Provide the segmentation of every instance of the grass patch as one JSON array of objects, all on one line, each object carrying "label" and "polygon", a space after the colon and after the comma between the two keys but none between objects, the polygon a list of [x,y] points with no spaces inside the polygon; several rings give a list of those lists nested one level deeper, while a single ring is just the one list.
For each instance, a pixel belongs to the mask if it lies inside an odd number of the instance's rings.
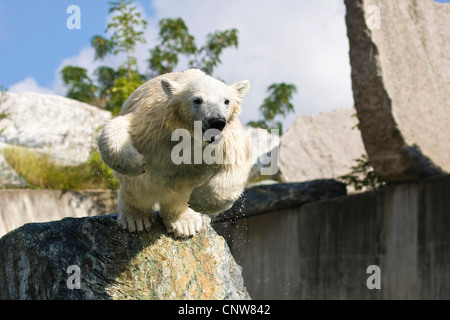
[{"label": "grass patch", "polygon": [[14,170],[28,183],[30,188],[37,189],[55,189],[66,190],[101,189],[106,188],[114,190],[118,188],[118,181],[114,177],[111,169],[105,165],[101,159],[98,151],[91,154],[87,162],[81,164],[76,166],[63,166],[55,164],[49,155],[40,154],[35,151],[22,148],[7,148],[2,151],[5,158]]}]

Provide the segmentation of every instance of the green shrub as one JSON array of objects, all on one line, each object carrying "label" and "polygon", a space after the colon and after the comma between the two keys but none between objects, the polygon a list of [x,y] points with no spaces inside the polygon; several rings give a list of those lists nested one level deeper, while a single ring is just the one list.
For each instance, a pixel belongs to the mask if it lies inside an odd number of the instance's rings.
[{"label": "green shrub", "polygon": [[355,190],[375,190],[388,185],[388,182],[379,177],[377,173],[373,169],[367,156],[368,155],[363,154],[359,158],[355,159],[356,165],[351,167],[351,172],[338,178],[348,186],[353,186]]}]

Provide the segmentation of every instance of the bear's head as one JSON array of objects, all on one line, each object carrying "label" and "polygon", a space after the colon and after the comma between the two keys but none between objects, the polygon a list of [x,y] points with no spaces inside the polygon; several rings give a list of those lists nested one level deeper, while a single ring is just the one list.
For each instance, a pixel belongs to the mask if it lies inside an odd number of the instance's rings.
[{"label": "bear's head", "polygon": [[[181,116],[190,123],[192,124],[196,121],[201,121],[203,133],[209,129],[213,132],[222,132],[226,127],[227,123],[233,120],[240,112],[240,103],[243,98],[249,89],[250,85],[249,80],[244,80],[228,86],[223,82],[206,75],[181,83],[164,78],[161,79],[161,84],[170,104],[176,105]],[[213,142],[218,134],[212,134],[209,142]]]}]

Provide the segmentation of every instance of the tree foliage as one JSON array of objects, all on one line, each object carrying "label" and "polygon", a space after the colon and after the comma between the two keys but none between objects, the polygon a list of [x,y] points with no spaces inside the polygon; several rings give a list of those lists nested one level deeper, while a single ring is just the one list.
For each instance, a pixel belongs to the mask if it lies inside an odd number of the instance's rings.
[{"label": "tree foliage", "polygon": [[65,66],[61,71],[63,83],[68,86],[68,91],[66,96],[73,99],[91,104],[96,104],[96,97],[95,93],[97,88],[87,74],[87,70],[83,68],[79,67],[69,66]]},{"label": "tree foliage", "polygon": [[179,61],[179,54],[188,55],[194,54],[197,50],[193,36],[189,34],[188,29],[184,21],[180,18],[175,19],[167,18],[162,20],[158,23],[160,28],[159,35],[160,43],[150,50],[150,59],[148,59],[150,69],[153,76],[155,76],[173,71]]},{"label": "tree foliage", "polygon": [[137,11],[137,7],[133,4],[135,0],[117,0],[109,2],[110,6],[109,12],[113,14],[112,20],[107,26],[105,32],[112,33],[110,40],[100,35],[96,35],[91,38],[91,45],[95,51],[94,60],[103,60],[109,55],[125,55],[125,60],[117,69],[107,66],[100,66],[93,72],[94,80],[89,77],[86,69],[78,67],[66,66],[61,72],[64,83],[69,87],[66,96],[81,101],[93,104],[99,107],[111,110],[114,114],[118,114],[123,103],[134,90],[143,83],[145,77],[139,73],[136,58],[134,55],[137,43],[145,43],[144,33],[147,23],[141,16],[141,13]]},{"label": "tree foliage", "polygon": [[137,43],[147,43],[143,35],[147,24],[145,20],[141,18],[141,13],[137,11],[137,7],[133,5],[134,0],[117,0],[108,2],[111,6],[108,12],[116,14],[112,17],[112,22],[108,23],[106,32],[110,31],[113,33],[110,40],[105,41],[106,46],[110,45],[110,50],[107,52],[111,52],[115,55],[123,53],[127,56],[124,65],[127,71],[126,77],[131,78],[132,76],[132,71],[137,71],[137,67],[136,58],[133,56],[134,54]]},{"label": "tree foliage", "polygon": [[351,167],[351,172],[338,178],[347,185],[353,186],[355,190],[375,190],[388,185],[388,183],[380,177],[376,173],[371,165],[367,155],[363,154],[358,158],[354,160],[357,163]]},{"label": "tree foliage", "polygon": [[195,68],[199,68],[208,74],[212,74],[214,69],[221,63],[220,57],[224,49],[230,47],[238,47],[238,29],[230,29],[223,31],[217,31],[213,33],[208,34],[206,43],[196,52],[194,59],[190,61],[190,66]]},{"label": "tree foliage", "polygon": [[[109,55],[120,56],[124,55],[124,61],[117,69],[107,66],[101,66],[94,71],[92,80],[87,74],[87,70],[79,67],[67,66],[63,68],[62,73],[63,81],[68,87],[67,97],[89,103],[113,111],[114,114],[118,114],[124,102],[134,90],[150,77],[155,77],[165,73],[173,72],[183,57],[189,67],[201,69],[210,76],[222,62],[221,57],[226,48],[238,48],[239,41],[237,29],[218,30],[207,34],[204,45],[198,46],[183,19],[179,18],[167,18],[159,20],[159,28],[158,41],[154,47],[150,49],[148,63],[148,74],[144,76],[138,69],[135,53],[137,43],[146,43],[144,32],[147,24],[134,4],[134,0],[116,0],[109,2],[110,6],[109,12],[113,14],[111,22],[107,24],[105,32],[112,35],[109,39],[97,34],[91,38],[91,45],[95,50],[95,60],[103,60]],[[295,110],[291,102],[293,94],[297,91],[295,85],[282,82],[273,84],[268,87],[268,94],[259,109],[262,119],[255,121],[250,121],[248,125],[267,129],[278,128],[282,134],[282,123],[276,120],[277,115],[284,117]]]},{"label": "tree foliage", "polygon": [[110,6],[109,12],[114,14],[111,21],[104,32],[111,34],[109,39],[100,35],[96,35],[91,38],[91,45],[95,51],[94,60],[104,60],[109,54],[120,57],[124,54],[124,61],[117,69],[107,66],[101,66],[95,70],[91,79],[86,69],[67,65],[61,72],[63,80],[68,88],[66,96],[78,100],[111,110],[115,114],[119,113],[122,105],[129,95],[148,78],[174,71],[178,64],[181,56],[186,56],[189,66],[199,68],[210,75],[221,62],[220,56],[225,48],[238,46],[238,31],[234,29],[219,31],[208,34],[206,43],[198,48],[184,21],[180,18],[168,18],[160,20],[158,43],[150,50],[149,67],[149,74],[145,76],[139,72],[135,55],[135,48],[138,43],[146,43],[144,33],[147,23],[138,12],[133,0],[117,0],[109,2]]},{"label": "tree foliage", "polygon": [[117,75],[114,80],[113,84],[107,91],[109,98],[108,103],[112,111],[113,115],[117,115],[120,113],[121,107],[126,100],[143,82],[143,76],[137,72],[133,71],[130,73],[124,68],[118,70]]},{"label": "tree foliage", "polygon": [[95,52],[94,60],[100,60],[104,59],[107,55],[112,53],[113,52],[114,44],[111,40],[106,39],[100,35],[96,35],[91,38],[91,47],[94,48]]},{"label": "tree foliage", "polygon": [[167,18],[161,20],[159,24],[160,27],[159,38],[160,43],[150,50],[149,68],[152,72],[152,76],[155,76],[173,71],[178,64],[180,55],[187,57],[190,67],[201,69],[207,74],[211,75],[216,67],[221,63],[220,57],[225,48],[233,47],[238,48],[238,29],[232,29],[221,31],[216,31],[207,35],[207,40],[205,44],[199,48],[195,42],[195,38],[189,32],[188,28],[185,23],[181,18]]},{"label": "tree foliage", "polygon": [[288,84],[283,82],[281,83],[275,83],[269,86],[267,90],[268,91],[268,95],[263,102],[259,109],[263,119],[256,121],[251,121],[246,124],[252,127],[257,127],[269,130],[273,128],[281,130],[278,132],[282,135],[282,123],[279,121],[275,121],[275,117],[278,116],[286,117],[289,113],[294,112],[294,107],[291,101],[293,94],[297,92],[297,87],[293,84]]},{"label": "tree foliage", "polygon": [[97,80],[98,86],[98,94],[101,100],[102,99],[108,99],[109,97],[110,89],[113,87],[115,79],[117,78],[117,71],[110,67],[106,66],[99,66],[94,72],[94,74]]}]

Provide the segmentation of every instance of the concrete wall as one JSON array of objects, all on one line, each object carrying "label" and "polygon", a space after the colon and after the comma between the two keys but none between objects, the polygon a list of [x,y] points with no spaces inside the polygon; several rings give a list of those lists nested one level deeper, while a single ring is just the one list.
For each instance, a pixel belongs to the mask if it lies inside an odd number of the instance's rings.
[{"label": "concrete wall", "polygon": [[[386,189],[306,204],[296,208],[254,216],[241,220],[215,223],[214,228],[227,239],[236,260],[243,268],[244,283],[253,299],[450,299],[450,175],[414,183],[405,184]],[[371,274],[365,273],[370,265],[380,266],[381,289],[368,289],[366,283]]]},{"label": "concrete wall", "polygon": [[91,216],[103,214],[115,213],[115,209],[116,193],[104,190],[98,191],[83,191],[79,192],[75,191],[69,192],[54,190],[34,190],[24,189],[22,190],[0,190],[0,237],[6,233],[26,223],[59,220],[65,217],[76,217]]}]

